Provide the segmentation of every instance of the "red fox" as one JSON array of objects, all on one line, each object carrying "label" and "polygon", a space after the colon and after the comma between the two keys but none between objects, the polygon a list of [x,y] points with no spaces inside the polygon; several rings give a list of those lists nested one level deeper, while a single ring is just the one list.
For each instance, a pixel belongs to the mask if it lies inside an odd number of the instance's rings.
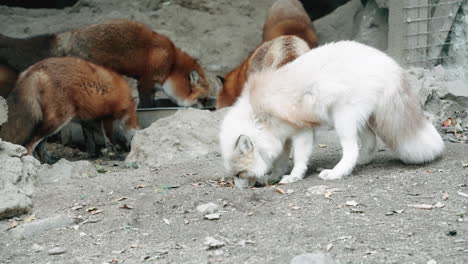
[{"label": "red fox", "polygon": [[309,47],[305,41],[295,36],[288,35],[276,38],[272,40],[263,43],[252,52],[242,64],[227,74],[223,82],[223,86],[219,93],[218,92],[216,107],[218,109],[230,106],[235,103],[236,100],[242,92],[243,86],[250,74],[269,67],[276,68],[280,67],[290,62],[302,54],[308,51]]},{"label": "red fox", "polygon": [[175,46],[169,38],[153,31],[142,23],[128,20],[113,20],[61,33],[38,36],[26,39],[15,39],[0,35],[0,60],[2,59],[17,70],[22,71],[39,60],[49,57],[71,56],[82,58],[111,69],[121,74],[137,78],[141,105],[150,107],[156,84],[160,84],[169,97],[178,104],[184,106],[191,106],[208,97],[210,87],[204,72],[196,60],[180,49]]},{"label": "red fox", "polygon": [[318,39],[315,32],[310,18],[299,0],[277,0],[270,8],[268,11],[266,20],[263,29],[263,41],[269,41],[279,36],[288,35],[294,35],[299,37],[306,41],[310,48],[315,48],[318,44]]},{"label": "red fox", "polygon": [[8,95],[13,88],[17,78],[17,73],[7,66],[2,64],[0,64],[0,96],[7,98]]},{"label": "red fox", "polygon": [[64,126],[73,119],[83,121],[98,120],[102,121],[102,126],[108,139],[112,139],[112,128],[114,120],[119,120],[126,129],[126,136],[129,143],[137,128],[136,105],[131,94],[131,89],[125,79],[116,73],[97,65],[78,58],[64,57],[60,58],[49,58],[33,65],[20,75],[15,87],[10,94],[7,99],[10,116],[8,120],[2,127],[0,131],[0,138],[26,147],[28,154],[32,155],[37,146],[37,153],[41,161],[52,163],[52,159],[45,151],[45,142],[47,137],[57,132]]}]

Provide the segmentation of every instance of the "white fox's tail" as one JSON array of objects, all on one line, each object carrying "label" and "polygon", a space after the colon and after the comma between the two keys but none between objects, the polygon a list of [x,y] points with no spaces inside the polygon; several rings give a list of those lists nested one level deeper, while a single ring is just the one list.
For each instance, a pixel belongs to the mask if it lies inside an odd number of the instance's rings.
[{"label": "white fox's tail", "polygon": [[432,124],[427,118],[425,114],[421,108],[416,96],[409,87],[406,75],[402,73],[400,85],[399,89],[389,89],[382,96],[375,112],[370,121],[370,124],[377,133],[386,144],[395,151],[398,156],[403,162],[415,164],[429,162],[439,157],[442,153],[444,149],[444,144],[440,135]]}]

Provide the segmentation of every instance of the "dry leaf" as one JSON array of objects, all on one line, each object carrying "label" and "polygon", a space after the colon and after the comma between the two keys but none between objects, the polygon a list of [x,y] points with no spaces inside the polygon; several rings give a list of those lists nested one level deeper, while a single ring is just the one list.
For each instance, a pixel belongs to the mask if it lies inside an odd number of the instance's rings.
[{"label": "dry leaf", "polygon": [[452,119],[450,116],[448,119],[443,122],[443,127],[448,127],[452,125]]},{"label": "dry leaf", "polygon": [[93,215],[99,214],[103,212],[103,210],[96,210],[89,212]]},{"label": "dry leaf", "polygon": [[31,222],[35,220],[36,220],[35,215],[31,215],[26,217],[22,220],[25,222]]},{"label": "dry leaf", "polygon": [[281,194],[285,194],[287,193],[283,190],[279,188],[276,188],[275,191]]},{"label": "dry leaf", "polygon": [[329,191],[328,191],[324,193],[324,197],[326,198],[330,198],[333,193]]},{"label": "dry leaf", "polygon": [[141,189],[146,187],[146,185],[142,184],[140,184],[136,186],[135,185],[134,189]]},{"label": "dry leaf", "polygon": [[326,251],[330,251],[333,247],[333,243],[332,245],[331,243],[327,245],[326,250]]},{"label": "dry leaf", "polygon": [[327,145],[323,144],[318,144],[318,147],[321,148],[327,148]]},{"label": "dry leaf", "polygon": [[125,209],[129,210],[133,209],[133,207],[127,204],[124,204],[119,207],[121,209]]},{"label": "dry leaf", "polygon": [[117,202],[122,201],[128,199],[128,197],[122,197],[115,200]]},{"label": "dry leaf", "polygon": [[463,197],[468,198],[468,194],[460,191],[458,191],[457,194]]},{"label": "dry leaf", "polygon": [[162,220],[168,225],[170,225],[170,221],[168,219],[164,218]]},{"label": "dry leaf", "polygon": [[87,208],[86,211],[89,212],[95,211],[98,209],[95,207],[89,207],[91,208]]},{"label": "dry leaf", "polygon": [[16,221],[12,221],[14,222],[11,222],[7,229],[6,228],[7,231],[14,228],[18,226],[20,224]]}]

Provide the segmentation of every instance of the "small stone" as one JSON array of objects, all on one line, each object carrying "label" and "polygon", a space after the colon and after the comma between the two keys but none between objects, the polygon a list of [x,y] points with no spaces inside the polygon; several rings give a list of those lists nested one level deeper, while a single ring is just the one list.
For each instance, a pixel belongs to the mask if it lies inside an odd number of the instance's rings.
[{"label": "small stone", "polygon": [[211,202],[209,203],[200,205],[196,208],[198,212],[206,214],[212,214],[218,211],[219,207],[217,204]]},{"label": "small stone", "polygon": [[214,213],[212,214],[208,214],[204,216],[205,219],[212,220],[218,220],[220,218],[220,214],[218,213]]},{"label": "small stone", "polygon": [[222,241],[220,241],[212,237],[206,237],[205,240],[204,244],[208,247],[205,248],[208,250],[220,248],[224,246],[226,244]]},{"label": "small stone", "polygon": [[49,250],[48,249],[48,254],[51,255],[58,255],[62,254],[66,252],[66,249],[61,247],[56,247],[54,248],[53,248]]},{"label": "small stone", "polygon": [[44,250],[46,248],[42,246],[37,244],[33,244],[32,248],[31,249],[35,252],[40,252]]},{"label": "small stone", "polygon": [[427,260],[427,264],[437,264],[437,261],[433,259],[432,259],[428,261]]},{"label": "small stone", "polygon": [[321,253],[305,253],[307,254],[302,254],[294,257],[291,261],[290,264],[336,264],[336,262],[328,255]]}]

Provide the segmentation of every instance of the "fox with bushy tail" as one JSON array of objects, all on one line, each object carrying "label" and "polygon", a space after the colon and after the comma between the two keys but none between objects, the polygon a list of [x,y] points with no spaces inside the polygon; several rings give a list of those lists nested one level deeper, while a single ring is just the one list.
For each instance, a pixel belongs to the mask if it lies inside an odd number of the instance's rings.
[{"label": "fox with bushy tail", "polygon": [[95,64],[78,58],[66,57],[50,58],[39,62],[30,67],[20,75],[15,87],[7,98],[9,112],[8,121],[0,128],[0,138],[7,141],[25,146],[28,153],[32,155],[37,148],[37,153],[42,162],[54,163],[53,158],[45,151],[45,142],[47,137],[57,132],[72,120],[83,122],[96,120],[102,122],[102,126],[105,137],[110,143],[114,121],[118,121],[117,125],[123,127],[128,146],[137,128],[136,104],[127,81],[116,73]]},{"label": "fox with bushy tail", "polygon": [[[220,135],[221,148],[227,172],[234,176],[239,186],[249,186],[256,182],[264,182],[281,179],[281,183],[291,183],[302,179],[305,175],[309,159],[312,153],[316,129],[323,126],[335,128],[343,150],[342,158],[334,168],[321,171],[319,177],[325,180],[334,180],[350,175],[357,164],[365,164],[370,162],[376,150],[377,136],[396,153],[403,162],[413,164],[420,164],[432,161],[443,154],[444,144],[441,137],[422,109],[415,93],[409,85],[405,71],[391,58],[377,49],[352,41],[341,41],[324,45],[308,52],[287,65],[275,70],[270,69],[252,74],[245,85],[244,91],[238,101],[227,114],[223,122]],[[294,166],[290,174],[285,175],[289,156],[290,146],[291,141],[294,157]]]}]

